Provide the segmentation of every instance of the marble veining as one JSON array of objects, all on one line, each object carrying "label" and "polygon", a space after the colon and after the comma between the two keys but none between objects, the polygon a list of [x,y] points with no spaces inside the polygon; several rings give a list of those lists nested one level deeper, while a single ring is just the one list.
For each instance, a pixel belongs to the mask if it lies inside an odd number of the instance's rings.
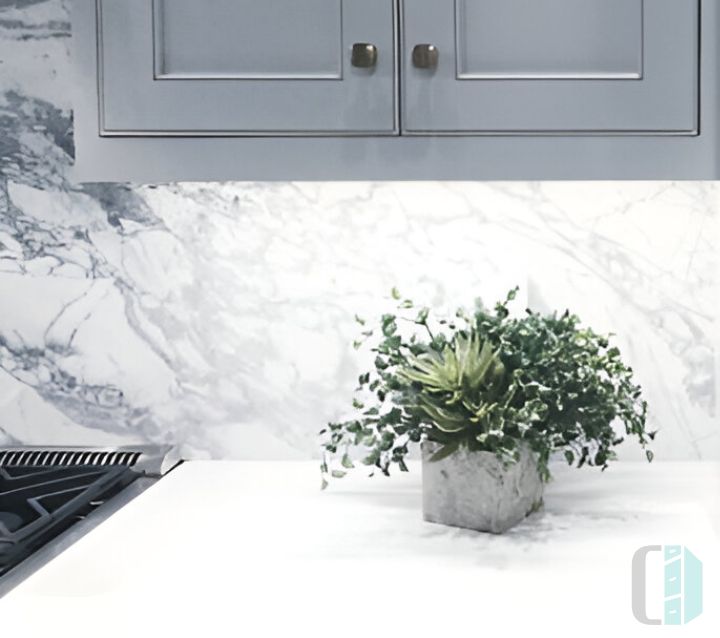
[{"label": "marble veining", "polygon": [[[324,422],[344,414],[361,364],[350,345],[355,333],[354,314],[372,315],[385,309],[392,285],[422,302],[446,306],[469,305],[479,296],[491,302],[517,283],[523,287],[524,302],[543,310],[571,308],[597,329],[612,331],[634,367],[650,401],[652,425],[662,430],[655,447],[658,458],[720,459],[720,426],[718,412],[719,187],[712,183],[188,183],[142,186],[119,184],[82,185],[72,182],[72,131],[69,3],[61,0],[0,0],[0,442],[43,444],[170,442],[192,457],[304,458],[317,454],[316,433]],[[639,451],[628,444],[620,456],[638,459]]]}]

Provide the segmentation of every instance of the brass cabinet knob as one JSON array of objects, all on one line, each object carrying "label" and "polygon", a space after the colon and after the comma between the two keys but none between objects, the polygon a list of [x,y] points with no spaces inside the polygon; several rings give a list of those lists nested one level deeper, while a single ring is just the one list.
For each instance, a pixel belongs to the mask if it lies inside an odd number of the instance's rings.
[{"label": "brass cabinet knob", "polygon": [[412,54],[412,62],[415,67],[421,69],[434,69],[438,66],[439,54],[438,48],[431,44],[419,44],[414,47]]},{"label": "brass cabinet knob", "polygon": [[363,68],[371,68],[375,67],[377,63],[378,53],[377,47],[370,43],[354,43],[352,49],[351,63],[354,67]]}]

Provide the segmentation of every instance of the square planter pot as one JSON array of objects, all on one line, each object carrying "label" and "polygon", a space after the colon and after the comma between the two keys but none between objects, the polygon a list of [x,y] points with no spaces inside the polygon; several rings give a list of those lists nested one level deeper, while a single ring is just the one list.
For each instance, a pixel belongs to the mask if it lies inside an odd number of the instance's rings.
[{"label": "square planter pot", "polygon": [[426,521],[497,534],[503,533],[521,521],[530,513],[538,509],[542,505],[543,483],[538,473],[536,457],[527,446],[521,447],[519,461],[505,467],[495,454],[488,452],[472,452],[464,448],[439,461],[429,460],[441,448],[440,444],[425,440],[422,445],[423,495],[423,514]]}]

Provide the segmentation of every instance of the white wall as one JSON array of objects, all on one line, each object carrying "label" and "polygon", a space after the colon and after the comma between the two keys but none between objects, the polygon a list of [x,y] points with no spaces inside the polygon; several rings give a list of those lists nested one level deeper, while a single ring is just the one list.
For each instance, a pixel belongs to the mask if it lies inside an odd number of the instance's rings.
[{"label": "white wall", "polygon": [[[380,313],[393,284],[426,304],[470,305],[478,295],[491,302],[516,283],[522,286],[525,302],[540,310],[571,308],[597,330],[613,331],[646,390],[653,426],[661,429],[655,448],[658,458],[720,458],[720,429],[717,407],[720,189],[711,183],[182,184],[134,188],[117,185],[83,187],[68,180],[72,148],[70,135],[69,26],[66,6],[59,0],[36,1],[23,9],[0,8],[0,380],[0,440],[39,444],[141,441],[173,442],[193,456],[290,458],[314,455],[318,428],[345,412],[360,368],[350,344],[356,331],[352,315]],[[639,450],[626,443],[624,458],[639,458]]]}]

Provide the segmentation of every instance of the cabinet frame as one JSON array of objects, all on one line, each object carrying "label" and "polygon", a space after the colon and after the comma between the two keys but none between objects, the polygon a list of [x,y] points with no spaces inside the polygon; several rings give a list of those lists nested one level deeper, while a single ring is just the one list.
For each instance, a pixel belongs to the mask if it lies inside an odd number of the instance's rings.
[{"label": "cabinet frame", "polygon": [[[99,116],[97,28],[94,0],[72,0],[75,77],[74,115],[76,154],[74,177],[77,182],[109,181],[143,183],[238,180],[281,181],[432,180],[714,180],[720,178],[720,4],[715,0],[701,0],[699,128],[697,135],[519,135],[451,136],[432,135],[378,136],[372,135],[274,136],[210,136],[206,134],[179,137],[153,136],[143,133],[137,136],[105,137],[99,136]],[[407,52],[407,44],[400,39],[401,53],[396,56],[396,65]]]}]

